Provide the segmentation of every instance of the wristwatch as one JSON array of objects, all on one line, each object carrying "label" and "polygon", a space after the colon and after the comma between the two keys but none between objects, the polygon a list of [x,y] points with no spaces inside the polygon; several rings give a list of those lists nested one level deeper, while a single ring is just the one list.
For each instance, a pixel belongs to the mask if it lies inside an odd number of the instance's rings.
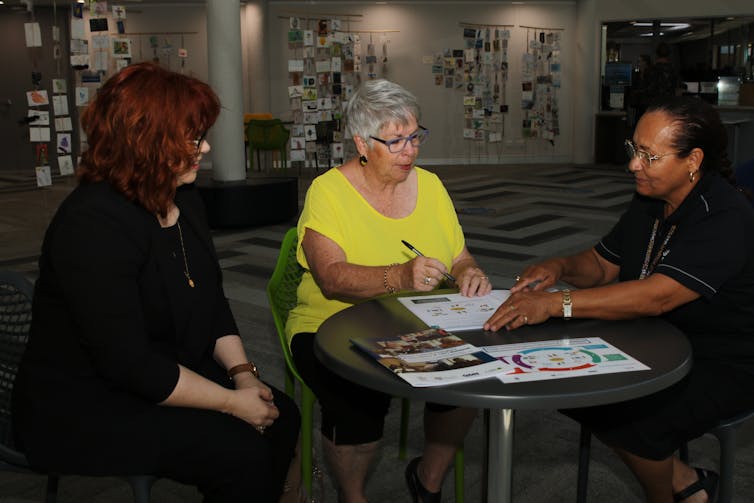
[{"label": "wristwatch", "polygon": [[561,291],[562,295],[562,302],[563,318],[567,320],[572,318],[572,306],[571,293],[569,289],[564,289]]},{"label": "wristwatch", "polygon": [[227,372],[228,377],[232,380],[234,376],[240,373],[245,372],[250,372],[254,377],[259,378],[259,373],[257,368],[253,361],[249,361],[249,362],[231,367]]}]

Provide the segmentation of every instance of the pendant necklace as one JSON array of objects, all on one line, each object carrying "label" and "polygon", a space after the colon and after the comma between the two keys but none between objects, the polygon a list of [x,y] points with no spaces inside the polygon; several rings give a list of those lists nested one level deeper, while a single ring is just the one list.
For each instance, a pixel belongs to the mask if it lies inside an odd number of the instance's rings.
[{"label": "pendant necklace", "polygon": [[672,225],[650,265],[650,259],[658,229],[660,220],[659,219],[655,219],[654,225],[646,252],[644,261],[639,279],[644,279],[653,271],[660,259],[668,243],[676,228],[676,225]]},{"label": "pendant necklace", "polygon": [[190,287],[193,288],[195,287],[195,283],[191,277],[188,266],[186,253],[184,245],[180,220],[177,220],[177,225],[184,264],[184,274],[187,280]]}]

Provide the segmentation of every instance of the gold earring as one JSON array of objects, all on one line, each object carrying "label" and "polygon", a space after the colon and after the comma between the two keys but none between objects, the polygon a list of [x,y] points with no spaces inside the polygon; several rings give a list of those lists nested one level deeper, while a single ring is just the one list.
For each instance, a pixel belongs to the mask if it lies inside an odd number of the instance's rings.
[{"label": "gold earring", "polygon": [[367,160],[366,156],[362,155],[359,158],[359,162],[362,167],[366,166],[367,162]]},{"label": "gold earring", "polygon": [[692,183],[693,183],[695,179],[696,171],[689,171],[689,182]]}]

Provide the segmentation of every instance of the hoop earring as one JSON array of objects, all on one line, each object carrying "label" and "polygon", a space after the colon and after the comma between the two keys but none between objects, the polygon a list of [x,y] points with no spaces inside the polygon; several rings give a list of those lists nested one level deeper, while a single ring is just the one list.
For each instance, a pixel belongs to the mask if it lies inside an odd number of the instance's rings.
[{"label": "hoop earring", "polygon": [[693,183],[695,179],[696,173],[695,171],[689,171],[689,182],[692,183]]},{"label": "hoop earring", "polygon": [[362,167],[366,166],[367,162],[368,162],[366,156],[362,155],[359,158],[359,162]]}]

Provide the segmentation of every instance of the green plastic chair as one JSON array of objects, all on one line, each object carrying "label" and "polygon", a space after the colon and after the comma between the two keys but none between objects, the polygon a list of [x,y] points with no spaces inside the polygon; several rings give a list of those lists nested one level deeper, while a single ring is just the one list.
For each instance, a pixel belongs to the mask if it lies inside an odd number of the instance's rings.
[{"label": "green plastic chair", "polygon": [[[275,268],[266,288],[268,300],[278,334],[286,365],[285,372],[285,392],[295,400],[295,384],[297,380],[301,387],[301,459],[302,479],[308,494],[312,495],[312,459],[313,407],[316,397],[312,391],[305,383],[296,369],[285,333],[285,327],[290,310],[297,304],[297,289],[304,271],[297,261],[296,254],[298,240],[296,227],[289,229],[284,236]],[[410,409],[410,401],[404,397],[401,401],[402,406],[399,445],[399,459],[405,460]],[[456,503],[463,503],[464,471],[464,455],[462,447],[455,454],[455,475]]]},{"label": "green plastic chair", "polygon": [[250,171],[253,171],[254,157],[255,150],[257,154],[257,163],[261,172],[262,168],[259,158],[259,151],[266,150],[279,151],[281,158],[281,167],[287,167],[287,145],[290,134],[288,130],[279,119],[252,119],[246,125],[246,137],[248,144],[248,155]]}]

